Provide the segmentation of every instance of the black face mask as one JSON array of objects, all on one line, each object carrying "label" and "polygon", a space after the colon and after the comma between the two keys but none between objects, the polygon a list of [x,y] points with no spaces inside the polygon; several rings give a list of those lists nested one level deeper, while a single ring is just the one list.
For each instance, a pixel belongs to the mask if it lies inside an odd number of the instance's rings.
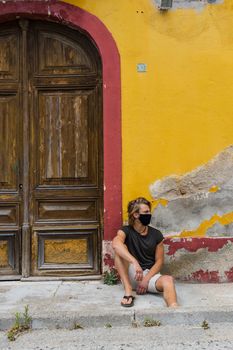
[{"label": "black face mask", "polygon": [[150,224],[151,218],[151,214],[140,214],[139,218],[138,218],[141,223],[145,226],[148,226]]}]

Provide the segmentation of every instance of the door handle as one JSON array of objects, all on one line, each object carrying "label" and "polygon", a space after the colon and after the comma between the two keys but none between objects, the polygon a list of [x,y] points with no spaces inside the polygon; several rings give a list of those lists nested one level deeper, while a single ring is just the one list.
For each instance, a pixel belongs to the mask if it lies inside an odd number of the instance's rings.
[{"label": "door handle", "polygon": [[23,184],[19,184],[19,189],[22,190],[23,188]]}]

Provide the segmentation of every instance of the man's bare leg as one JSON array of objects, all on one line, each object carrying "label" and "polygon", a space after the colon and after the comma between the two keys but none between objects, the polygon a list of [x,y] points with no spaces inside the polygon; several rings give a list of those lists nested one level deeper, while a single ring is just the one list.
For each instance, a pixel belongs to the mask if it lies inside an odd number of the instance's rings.
[{"label": "man's bare leg", "polygon": [[161,276],[156,282],[156,287],[159,291],[163,292],[163,296],[168,307],[177,307],[178,305],[177,301],[177,297],[174,282],[173,277],[168,275],[163,275],[165,276]]},{"label": "man's bare leg", "polygon": [[[125,290],[125,295],[128,296],[132,295],[132,287],[130,282],[129,277],[128,271],[129,263],[118,255],[116,253],[115,255],[115,266],[117,270]],[[123,303],[121,304],[130,304],[132,301],[131,297],[129,300],[123,298],[121,302]]]}]

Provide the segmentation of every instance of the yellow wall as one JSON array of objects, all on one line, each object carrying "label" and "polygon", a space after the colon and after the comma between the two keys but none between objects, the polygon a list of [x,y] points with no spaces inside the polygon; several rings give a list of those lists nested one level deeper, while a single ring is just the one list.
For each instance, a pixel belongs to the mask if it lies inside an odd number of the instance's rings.
[{"label": "yellow wall", "polygon": [[[183,9],[171,10],[165,13],[158,12],[153,0],[70,0],[68,2],[78,6],[97,16],[106,26],[115,38],[121,58],[122,100],[123,179],[123,206],[125,219],[125,208],[128,200],[140,195],[150,198],[149,185],[156,180],[169,174],[181,174],[191,170],[204,163],[233,142],[233,27],[233,0],[226,0],[221,4],[210,4],[197,11],[193,9]],[[148,67],[147,73],[137,73],[135,64],[145,62]]]}]

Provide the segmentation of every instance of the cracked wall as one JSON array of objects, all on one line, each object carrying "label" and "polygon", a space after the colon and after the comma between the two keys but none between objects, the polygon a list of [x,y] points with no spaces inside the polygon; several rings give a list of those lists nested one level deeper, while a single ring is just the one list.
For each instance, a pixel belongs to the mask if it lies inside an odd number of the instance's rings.
[{"label": "cracked wall", "polygon": [[[175,279],[189,282],[208,283],[218,283],[233,282],[233,263],[232,259],[233,251],[233,237],[219,237],[189,238],[167,238],[164,240],[165,256],[165,262],[162,270],[162,274],[167,274],[172,275]],[[103,272],[111,270],[114,265],[114,254],[111,241],[103,241]]]},{"label": "cracked wall", "polygon": [[[158,205],[154,210],[152,217],[152,224],[161,231],[164,235],[185,237],[190,236],[233,236],[233,145],[224,150],[206,164],[182,176],[172,175],[156,181],[150,187],[151,194],[154,199],[158,201]],[[161,199],[166,201],[161,204]]]},{"label": "cracked wall", "polygon": [[233,282],[233,264],[232,260],[233,248],[233,238],[191,238],[187,239],[183,238],[184,239],[166,239],[164,243],[165,249],[165,264],[162,272],[166,274],[170,274],[177,279],[185,281],[210,283]]},{"label": "cracked wall", "polygon": [[[222,0],[173,0],[172,6],[171,10],[180,9],[194,9],[199,11],[209,4],[220,4],[224,1]],[[161,2],[160,0],[153,0],[156,6],[159,6]]]},{"label": "cracked wall", "polygon": [[233,146],[229,146],[205,164],[181,176],[175,175],[168,176],[160,180],[155,181],[150,187],[151,194],[157,203],[152,216],[152,224],[162,232],[167,238],[165,241],[165,264],[163,272],[173,275],[177,279],[195,282],[212,282],[216,283],[233,281],[233,265],[232,261],[233,245]]}]

